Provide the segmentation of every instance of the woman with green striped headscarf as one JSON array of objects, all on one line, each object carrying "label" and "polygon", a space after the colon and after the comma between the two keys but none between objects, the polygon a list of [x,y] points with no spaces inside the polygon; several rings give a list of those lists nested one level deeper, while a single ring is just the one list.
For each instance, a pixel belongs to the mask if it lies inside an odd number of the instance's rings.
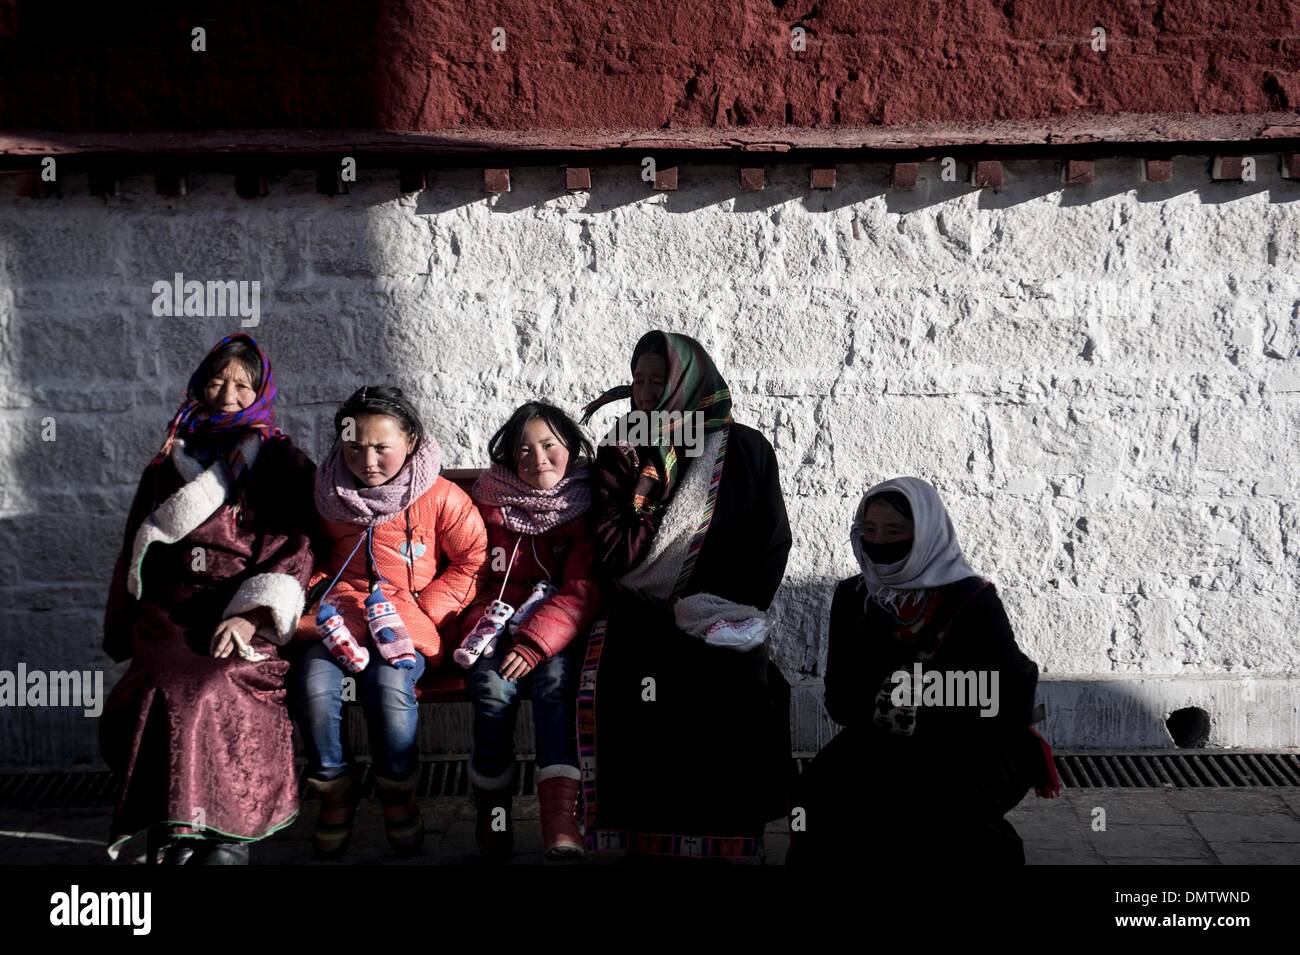
[{"label": "woman with green striped headscarf", "polygon": [[639,340],[632,357],[633,384],[612,388],[587,405],[582,414],[585,424],[601,406],[622,399],[633,398],[634,409],[616,423],[611,436],[643,434],[650,443],[640,445],[644,455],[632,497],[633,509],[640,515],[662,514],[692,449],[683,445],[690,433],[715,434],[732,424],[730,390],[700,343],[687,336],[653,331]]},{"label": "woman with green striped headscarf", "polygon": [[731,392],[705,349],[689,336],[655,331],[642,336],[631,356],[632,383],[609,390],[586,407],[585,417],[612,401],[631,399],[632,408],[616,420],[600,446],[594,466],[596,555],[610,583],[606,617],[592,629],[579,697],[579,739],[589,849],[623,848],[642,855],[746,858],[760,852],[765,823],[785,814],[790,769],[789,687],[769,656],[769,606],[781,581],[791,543],[774,450],[760,432],[732,420]]}]

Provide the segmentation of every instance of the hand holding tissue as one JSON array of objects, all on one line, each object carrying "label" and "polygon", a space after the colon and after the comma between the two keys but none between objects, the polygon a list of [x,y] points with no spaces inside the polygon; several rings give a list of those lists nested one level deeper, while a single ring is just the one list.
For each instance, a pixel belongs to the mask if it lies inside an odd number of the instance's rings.
[{"label": "hand holding tissue", "polygon": [[687,633],[704,640],[709,645],[730,649],[742,653],[755,649],[765,641],[771,628],[770,619],[766,613],[752,606],[741,605],[709,593],[698,593],[678,600],[672,605],[677,626]]}]

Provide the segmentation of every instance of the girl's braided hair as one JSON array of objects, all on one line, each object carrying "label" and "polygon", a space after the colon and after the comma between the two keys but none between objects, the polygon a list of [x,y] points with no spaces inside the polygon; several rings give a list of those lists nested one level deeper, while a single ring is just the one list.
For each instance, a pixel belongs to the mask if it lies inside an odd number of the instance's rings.
[{"label": "girl's braided hair", "polygon": [[336,439],[340,439],[347,419],[354,420],[363,415],[378,414],[390,416],[397,420],[403,432],[413,440],[412,452],[418,448],[425,432],[421,421],[413,405],[400,388],[388,385],[368,386],[360,388],[340,406],[334,417]]}]

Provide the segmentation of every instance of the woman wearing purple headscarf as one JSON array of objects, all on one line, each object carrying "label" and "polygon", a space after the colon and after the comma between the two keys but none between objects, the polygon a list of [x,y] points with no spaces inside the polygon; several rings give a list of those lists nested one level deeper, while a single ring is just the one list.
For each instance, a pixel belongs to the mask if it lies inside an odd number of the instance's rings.
[{"label": "woman wearing purple headscarf", "polygon": [[101,723],[101,750],[122,785],[112,824],[110,854],[115,857],[129,837],[147,829],[150,863],[245,864],[250,844],[291,823],[298,809],[290,722],[286,713],[284,679],[288,664],[277,655],[297,626],[313,564],[311,535],[316,523],[312,497],[315,466],[274,426],[276,389],[269,360],[250,336],[239,334],[222,339],[195,371],[160,452],[146,468],[129,515],[106,611],[104,648],[113,659],[132,663],[107,700]]}]

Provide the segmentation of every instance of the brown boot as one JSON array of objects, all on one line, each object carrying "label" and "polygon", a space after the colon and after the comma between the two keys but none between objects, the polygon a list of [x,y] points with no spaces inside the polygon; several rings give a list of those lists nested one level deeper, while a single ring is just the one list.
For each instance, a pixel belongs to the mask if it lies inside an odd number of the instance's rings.
[{"label": "brown boot", "polygon": [[[568,859],[585,857],[586,853],[578,822],[579,780],[565,775],[547,775],[551,767],[546,767],[539,771],[538,793],[545,857],[549,859]],[[557,767],[564,771],[569,767]]]},{"label": "brown boot", "polygon": [[398,855],[410,855],[419,851],[424,842],[425,828],[416,800],[416,788],[419,773],[414,773],[408,780],[398,781],[375,775],[376,795],[381,805],[385,824],[385,831],[391,847]]},{"label": "brown boot", "polygon": [[359,797],[359,788],[353,775],[349,773],[336,779],[327,781],[308,779],[308,787],[318,795],[321,803],[313,834],[313,849],[319,858],[336,858],[345,851],[350,841],[356,808]]}]

